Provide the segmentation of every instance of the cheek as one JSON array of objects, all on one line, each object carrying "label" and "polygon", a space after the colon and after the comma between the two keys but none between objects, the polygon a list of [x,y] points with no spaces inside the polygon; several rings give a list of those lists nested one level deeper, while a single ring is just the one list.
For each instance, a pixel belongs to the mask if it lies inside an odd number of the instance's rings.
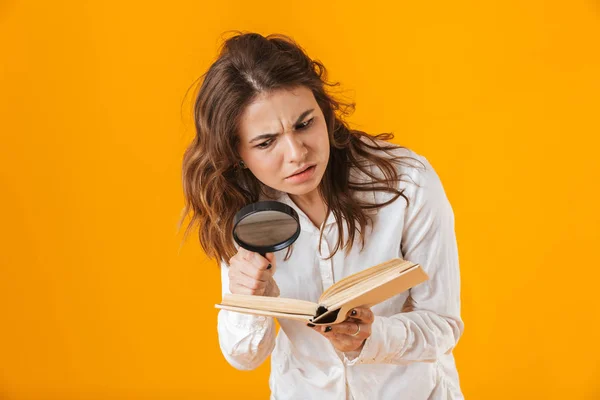
[{"label": "cheek", "polygon": [[330,150],[330,145],[329,138],[327,130],[325,130],[321,135],[319,139],[319,152],[322,156],[323,159],[328,159]]},{"label": "cheek", "polygon": [[311,132],[310,143],[310,147],[312,148],[313,152],[317,153],[322,156],[324,153],[329,152],[329,138],[327,128],[325,124],[326,123],[322,123]]},{"label": "cheek", "polygon": [[277,182],[279,174],[281,173],[281,158],[275,153],[266,153],[260,154],[261,153],[253,155],[251,170],[255,177],[268,186],[272,183]]},{"label": "cheek", "polygon": [[268,178],[269,175],[273,175],[275,171],[279,171],[279,166],[278,157],[272,156],[274,155],[264,154],[257,158],[254,164],[255,169],[256,173]]}]

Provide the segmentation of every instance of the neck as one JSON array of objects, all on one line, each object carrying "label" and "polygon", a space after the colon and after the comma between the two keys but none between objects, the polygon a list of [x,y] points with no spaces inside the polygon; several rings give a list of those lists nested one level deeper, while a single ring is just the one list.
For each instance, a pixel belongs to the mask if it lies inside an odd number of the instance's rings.
[{"label": "neck", "polygon": [[295,195],[289,194],[290,199],[306,214],[316,227],[320,228],[324,221],[327,209],[325,204],[317,188],[311,192],[303,195]]}]

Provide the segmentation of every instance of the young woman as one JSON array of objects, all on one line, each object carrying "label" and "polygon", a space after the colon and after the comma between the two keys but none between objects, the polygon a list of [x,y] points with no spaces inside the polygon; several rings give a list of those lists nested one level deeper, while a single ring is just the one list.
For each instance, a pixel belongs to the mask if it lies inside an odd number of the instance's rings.
[{"label": "young woman", "polygon": [[[453,212],[438,176],[425,158],[408,149],[389,143],[390,133],[373,136],[349,128],[343,119],[353,110],[354,104],[342,104],[327,93],[328,82],[324,65],[310,58],[293,40],[282,35],[238,34],[225,42],[219,56],[205,74],[194,107],[196,136],[184,155],[183,182],[186,201],[184,215],[192,214],[186,235],[192,226],[198,225],[200,243],[207,254],[221,262],[223,293],[233,293],[288,297],[316,302],[323,291],[341,278],[398,256],[421,265],[431,279],[374,307],[352,309],[344,323],[320,328],[289,320],[279,320],[281,328],[277,334],[273,318],[248,315],[222,310],[218,314],[218,330],[221,349],[228,362],[237,369],[255,369],[271,354],[271,399],[463,399],[452,351],[464,330],[460,314],[460,278]],[[267,199],[278,200],[294,208],[300,216],[302,233],[289,251],[259,255],[234,246],[232,227],[234,214],[246,204]]]}]

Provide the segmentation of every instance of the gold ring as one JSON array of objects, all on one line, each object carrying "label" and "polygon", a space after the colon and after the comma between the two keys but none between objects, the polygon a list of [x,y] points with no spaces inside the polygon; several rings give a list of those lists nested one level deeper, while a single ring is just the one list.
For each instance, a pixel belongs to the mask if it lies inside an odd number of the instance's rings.
[{"label": "gold ring", "polygon": [[357,327],[357,331],[353,334],[350,335],[352,336],[357,336],[360,332],[360,325],[357,323],[356,322]]}]

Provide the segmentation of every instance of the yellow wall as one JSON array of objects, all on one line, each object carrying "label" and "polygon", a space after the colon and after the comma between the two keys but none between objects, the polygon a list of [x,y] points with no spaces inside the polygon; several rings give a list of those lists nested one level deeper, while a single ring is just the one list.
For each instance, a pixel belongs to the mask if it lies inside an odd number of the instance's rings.
[{"label": "yellow wall", "polygon": [[180,157],[192,134],[188,115],[181,116],[180,104],[186,90],[214,58],[221,32],[233,29],[288,33],[297,39],[313,57],[321,59],[358,105],[352,124],[371,133],[394,131],[399,142],[427,156],[441,175],[456,214],[463,283],[463,315],[467,329],[455,352],[465,395],[470,399],[600,399],[598,307],[600,200],[598,195],[600,82],[599,7],[594,1],[501,1],[373,2],[369,9],[361,2],[294,2],[283,7],[281,1],[161,2],[73,1],[41,2],[8,0],[0,3],[0,399],[166,399],[225,398],[267,398],[268,364],[253,372],[239,372],[226,364],[218,349],[214,303],[220,300],[218,270],[206,259],[193,239],[180,250],[176,225],[183,202],[180,181]]}]

